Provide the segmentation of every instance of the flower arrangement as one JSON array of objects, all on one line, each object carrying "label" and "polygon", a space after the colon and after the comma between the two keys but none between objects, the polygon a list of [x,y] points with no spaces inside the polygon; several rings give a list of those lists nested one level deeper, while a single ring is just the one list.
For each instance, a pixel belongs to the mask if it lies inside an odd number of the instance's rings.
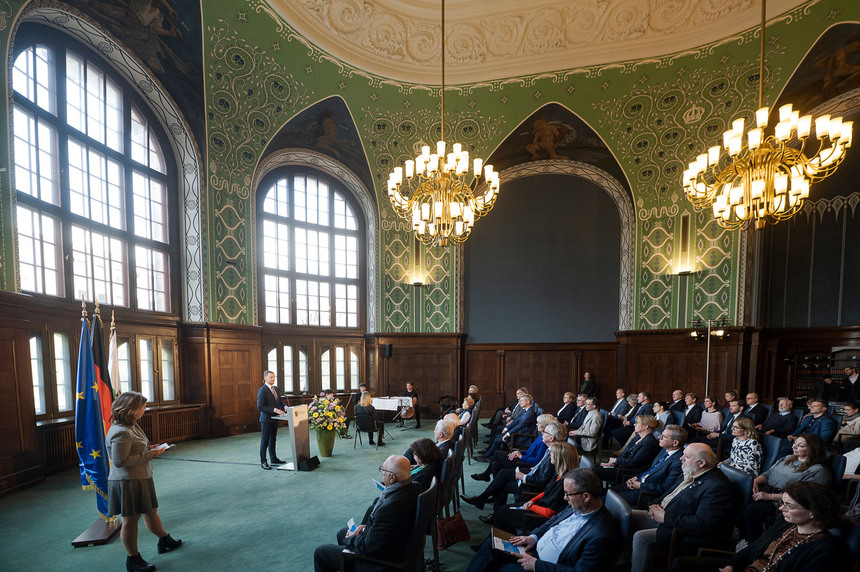
[{"label": "flower arrangement", "polygon": [[319,430],[336,430],[341,436],[348,437],[346,415],[343,406],[341,406],[338,399],[321,396],[322,397],[315,397],[308,407],[310,427]]}]

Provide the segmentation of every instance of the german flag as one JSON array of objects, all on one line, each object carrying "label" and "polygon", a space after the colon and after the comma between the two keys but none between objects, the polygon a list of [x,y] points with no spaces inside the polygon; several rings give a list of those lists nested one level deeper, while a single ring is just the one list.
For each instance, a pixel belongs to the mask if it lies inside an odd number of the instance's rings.
[{"label": "german flag", "polygon": [[112,388],[108,364],[106,357],[101,319],[97,308],[92,320],[91,337],[91,343],[94,368],[94,376],[97,389],[104,429],[106,435],[111,425],[110,421],[112,404],[115,397]]}]

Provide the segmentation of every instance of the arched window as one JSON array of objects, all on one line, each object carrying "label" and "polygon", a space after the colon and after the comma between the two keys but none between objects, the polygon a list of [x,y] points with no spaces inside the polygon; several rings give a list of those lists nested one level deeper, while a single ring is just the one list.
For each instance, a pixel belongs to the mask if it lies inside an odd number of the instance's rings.
[{"label": "arched window", "polygon": [[[178,233],[176,169],[164,133],[145,103],[115,70],[89,48],[52,29],[25,23],[17,33],[12,71],[14,175],[20,284],[22,291],[36,295],[42,307],[60,310],[79,308],[81,300],[146,314],[152,318],[178,315]],[[46,311],[44,324],[33,322],[40,332],[31,339],[32,357],[43,362],[34,366],[34,389],[38,415],[61,416],[74,407],[67,395],[73,385],[70,375],[59,375],[60,371],[73,371],[77,332]],[[176,400],[175,335],[169,336],[150,335],[145,339],[123,338],[120,351],[136,365],[121,379],[125,388],[143,390],[154,403]]]},{"label": "arched window", "polygon": [[263,309],[262,320],[267,323],[346,328],[360,328],[361,316],[359,301],[361,232],[354,208],[345,191],[323,176],[307,171],[296,171],[289,173],[282,172],[264,182],[262,193],[260,251],[261,259]]},{"label": "arched window", "polygon": [[364,262],[364,225],[353,197],[334,179],[319,172],[304,168],[277,169],[262,180],[258,193],[258,256],[260,321],[267,334],[267,368],[276,372],[279,383],[287,392],[304,392],[326,388],[345,390],[357,388],[361,376],[364,318],[363,290]]}]

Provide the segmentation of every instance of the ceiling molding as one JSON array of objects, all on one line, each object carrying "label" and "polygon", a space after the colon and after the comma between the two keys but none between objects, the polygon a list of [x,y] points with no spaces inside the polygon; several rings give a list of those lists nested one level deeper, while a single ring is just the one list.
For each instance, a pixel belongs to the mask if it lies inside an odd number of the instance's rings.
[{"label": "ceiling molding", "polygon": [[[697,47],[755,27],[760,20],[760,3],[756,0],[533,0],[527,4],[518,0],[449,0],[446,7],[446,80],[452,84],[466,84],[565,69],[656,57]],[[343,61],[372,74],[404,82],[435,84],[440,78],[441,6],[415,0],[264,0],[281,18],[316,46]],[[805,4],[815,4],[818,0],[770,0],[768,7],[768,19]]]}]

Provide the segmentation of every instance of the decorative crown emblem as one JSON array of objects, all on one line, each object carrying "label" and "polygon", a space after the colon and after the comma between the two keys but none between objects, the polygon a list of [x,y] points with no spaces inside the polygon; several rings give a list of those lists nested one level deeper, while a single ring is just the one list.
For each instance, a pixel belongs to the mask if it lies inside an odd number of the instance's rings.
[{"label": "decorative crown emblem", "polygon": [[683,114],[683,119],[685,124],[689,124],[694,123],[700,121],[704,113],[704,108],[694,105]]}]

